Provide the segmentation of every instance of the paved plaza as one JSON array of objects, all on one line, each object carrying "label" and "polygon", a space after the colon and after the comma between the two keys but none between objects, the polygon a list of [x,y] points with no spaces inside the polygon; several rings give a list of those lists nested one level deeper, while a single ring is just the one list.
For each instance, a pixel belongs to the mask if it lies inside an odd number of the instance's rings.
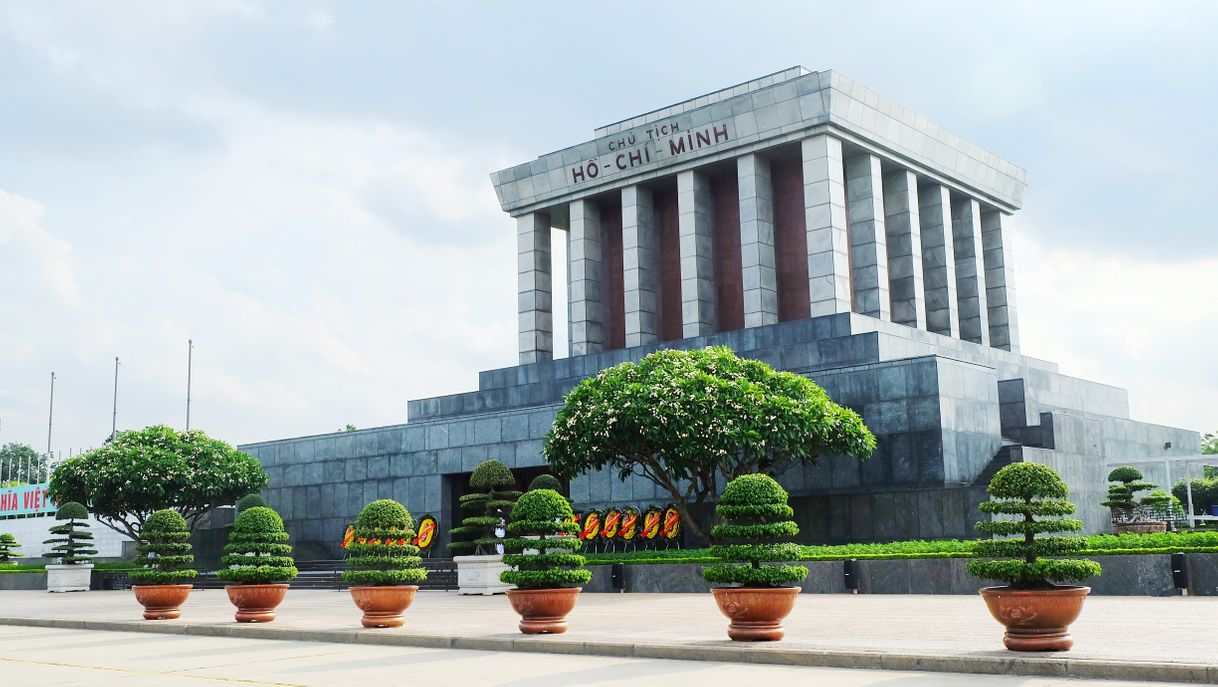
[{"label": "paved plaza", "polygon": [[[462,597],[450,592],[420,592],[407,614],[407,627],[396,630],[362,630],[358,612],[346,591],[291,590],[275,624],[242,626],[232,621],[233,609],[222,590],[194,591],[179,621],[144,622],[130,591],[53,595],[42,592],[4,592],[0,625],[30,624],[59,629],[98,629],[323,642],[397,645],[403,649],[447,649],[582,654],[603,659],[671,659],[849,668],[985,673],[1218,683],[1218,653],[1209,632],[1218,611],[1218,597],[1093,597],[1073,629],[1077,647],[1067,654],[1030,655],[1007,652],[1001,648],[1001,627],[988,616],[980,599],[966,596],[802,595],[787,623],[788,639],[776,644],[740,644],[725,640],[725,623],[707,594],[586,594],[569,618],[571,630],[563,636],[525,637],[516,632],[517,617],[504,597]],[[14,657],[11,641],[32,628],[0,627],[5,633],[3,657]],[[553,657],[537,657],[538,665],[552,666]],[[97,643],[110,641],[97,633]]]},{"label": "paved plaza", "polygon": [[978,684],[987,687],[1131,687],[1142,682],[984,676],[900,671],[884,671],[615,657],[542,655],[521,653],[283,641],[35,628],[0,627],[0,666],[8,685],[145,685],[159,687],[239,684],[254,685],[412,685],[421,684],[522,687],[533,685],[698,685],[702,687],[735,687],[749,680],[776,686],[819,684],[837,687],[961,687]]}]

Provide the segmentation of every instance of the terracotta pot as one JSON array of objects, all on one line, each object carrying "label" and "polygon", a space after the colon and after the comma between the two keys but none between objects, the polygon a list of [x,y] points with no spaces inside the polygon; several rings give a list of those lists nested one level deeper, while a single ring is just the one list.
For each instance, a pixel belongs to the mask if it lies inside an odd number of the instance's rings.
[{"label": "terracotta pot", "polygon": [[561,634],[567,630],[566,616],[573,608],[582,588],[537,589],[509,589],[506,593],[513,609],[523,617],[518,627],[523,634]]},{"label": "terracotta pot", "polygon": [[181,613],[180,606],[186,601],[192,588],[192,584],[136,585],[132,587],[136,599],[144,608],[143,618],[147,620],[174,619],[180,618]]},{"label": "terracotta pot", "polygon": [[366,628],[401,627],[404,623],[403,611],[411,605],[419,586],[363,586],[350,588],[351,595],[357,607],[363,610],[362,625]]},{"label": "terracotta pot", "polygon": [[980,593],[987,605],[992,616],[1007,628],[1004,637],[1004,644],[1008,649],[1016,651],[1067,651],[1073,646],[1073,640],[1069,632],[1069,625],[1075,621],[1081,612],[1084,601],[1091,588],[1083,586],[1066,586],[1042,590],[1016,590],[1003,586],[982,588]]},{"label": "terracotta pot", "polygon": [[784,631],[781,622],[792,610],[797,596],[801,590],[797,587],[753,588],[745,587],[723,587],[710,589],[720,610],[729,620],[728,635],[730,639],[738,641],[776,641],[783,639]]},{"label": "terracotta pot", "polygon": [[275,608],[281,604],[289,587],[285,582],[280,584],[230,585],[225,587],[231,602],[237,607],[235,618],[237,622],[272,622],[276,617]]}]

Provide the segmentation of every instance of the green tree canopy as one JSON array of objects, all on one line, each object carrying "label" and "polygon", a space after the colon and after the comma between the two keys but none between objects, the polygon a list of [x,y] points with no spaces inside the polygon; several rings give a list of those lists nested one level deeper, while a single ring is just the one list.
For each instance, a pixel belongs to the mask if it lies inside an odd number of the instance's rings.
[{"label": "green tree canopy", "polygon": [[42,481],[46,474],[46,456],[39,453],[27,444],[11,442],[0,447],[0,485],[12,482],[25,483],[33,483]]},{"label": "green tree canopy", "polygon": [[200,516],[218,506],[231,504],[240,497],[258,491],[268,484],[267,476],[257,459],[199,431],[180,432],[167,426],[155,426],[144,429],[120,432],[103,446],[62,462],[52,471],[49,495],[60,502],[77,501],[89,504],[98,521],[136,540],[147,516],[154,511],[167,508],[179,511],[193,531]]},{"label": "green tree canopy", "polygon": [[1202,454],[1218,454],[1218,432],[1205,433],[1202,438],[1201,444]]},{"label": "green tree canopy", "polygon": [[714,497],[719,479],[729,481],[746,473],[778,474],[795,462],[813,463],[823,455],[841,455],[864,459],[874,451],[875,439],[856,412],[836,404],[823,389],[804,376],[776,370],[761,362],[740,358],[724,346],[691,351],[663,350],[650,354],[636,363],[622,363],[581,382],[569,393],[544,444],[545,455],[558,474],[568,477],[603,469],[614,469],[622,480],[634,474],[656,483],[672,498],[692,534],[706,544],[704,504]]}]

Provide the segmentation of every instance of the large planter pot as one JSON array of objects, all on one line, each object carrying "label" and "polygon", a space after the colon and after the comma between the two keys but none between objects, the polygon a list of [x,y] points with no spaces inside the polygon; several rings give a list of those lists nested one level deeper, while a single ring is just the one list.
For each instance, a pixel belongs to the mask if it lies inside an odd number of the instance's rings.
[{"label": "large planter pot", "polygon": [[351,587],[350,592],[357,607],[363,611],[362,626],[367,628],[401,627],[404,623],[403,613],[413,600],[419,586],[373,586]]},{"label": "large planter pot", "polygon": [[724,587],[710,589],[719,609],[729,620],[728,635],[730,639],[738,641],[776,641],[783,639],[784,631],[781,622],[792,610],[797,596],[801,591],[799,587],[756,588],[742,587]]},{"label": "large planter pot", "polygon": [[180,607],[187,599],[192,588],[192,584],[136,585],[132,587],[136,599],[144,608],[143,618],[147,620],[176,619],[181,616]]},{"label": "large planter pot", "polygon": [[979,591],[987,605],[992,616],[1006,627],[1003,644],[1009,649],[1016,651],[1067,651],[1073,646],[1073,640],[1069,632],[1069,627],[1081,613],[1084,601],[1091,588],[1083,586],[1067,586],[1042,590],[1016,590],[1003,586],[983,588]]},{"label": "large planter pot", "polygon": [[523,617],[518,627],[523,634],[560,634],[567,631],[566,617],[574,607],[582,588],[574,588],[538,589],[508,589],[506,593],[513,609]]},{"label": "large planter pot", "polygon": [[502,554],[487,555],[454,556],[453,561],[457,565],[458,577],[458,593],[462,595],[491,595],[505,593],[511,586],[501,582],[499,575],[510,568],[502,562]]},{"label": "large planter pot", "polygon": [[281,604],[289,587],[286,583],[275,584],[241,585],[229,585],[225,587],[231,602],[237,607],[235,618],[237,622],[270,622],[276,619],[275,608]]},{"label": "large planter pot", "polygon": [[72,565],[54,564],[45,565],[47,576],[47,592],[65,592],[86,591],[90,590],[92,564],[76,564]]}]

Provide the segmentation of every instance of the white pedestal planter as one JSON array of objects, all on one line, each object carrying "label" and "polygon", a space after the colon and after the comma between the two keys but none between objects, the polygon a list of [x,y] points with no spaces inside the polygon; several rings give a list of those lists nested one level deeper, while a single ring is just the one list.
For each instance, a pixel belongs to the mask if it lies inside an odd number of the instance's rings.
[{"label": "white pedestal planter", "polygon": [[47,591],[52,592],[63,592],[86,591],[90,590],[92,564],[77,564],[73,565],[49,564],[45,566],[47,575]]},{"label": "white pedestal planter", "polygon": [[505,593],[511,586],[501,582],[499,578],[500,573],[509,569],[502,561],[502,554],[488,555],[454,556],[453,561],[457,565],[458,577],[458,593],[464,595],[491,595]]}]

